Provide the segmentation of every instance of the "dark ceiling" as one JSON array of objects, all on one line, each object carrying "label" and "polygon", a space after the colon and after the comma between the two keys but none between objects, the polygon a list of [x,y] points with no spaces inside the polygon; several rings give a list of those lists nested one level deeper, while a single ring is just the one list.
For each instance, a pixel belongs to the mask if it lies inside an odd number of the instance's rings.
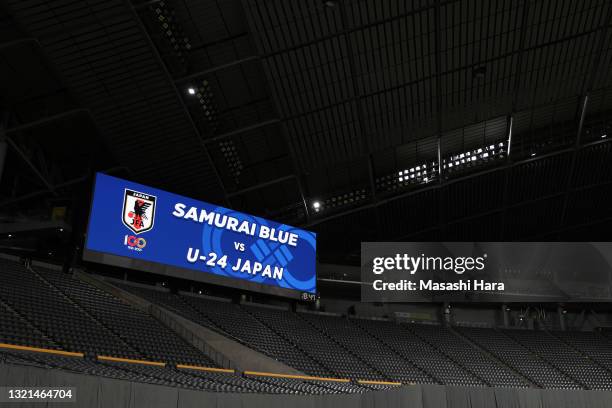
[{"label": "dark ceiling", "polygon": [[32,190],[13,186],[15,178],[47,195],[58,194],[59,187],[94,171],[111,169],[126,178],[317,231],[322,261],[353,262],[361,240],[609,240],[612,221],[612,2],[604,0],[440,1],[367,0],[4,0],[0,18],[0,101],[11,146],[26,152],[40,150],[44,165],[31,153],[9,159],[0,187],[3,202],[11,205]]}]

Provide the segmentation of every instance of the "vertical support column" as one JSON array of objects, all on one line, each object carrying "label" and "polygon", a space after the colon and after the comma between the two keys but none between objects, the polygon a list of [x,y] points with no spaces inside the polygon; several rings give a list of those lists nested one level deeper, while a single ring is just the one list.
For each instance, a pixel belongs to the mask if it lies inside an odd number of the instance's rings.
[{"label": "vertical support column", "polygon": [[509,309],[506,303],[501,305],[503,320],[503,327],[505,328],[509,328]]},{"label": "vertical support column", "polygon": [[512,140],[513,122],[513,118],[512,114],[507,116],[507,156],[506,158],[508,162],[510,161],[511,147]]},{"label": "vertical support column", "polygon": [[578,148],[580,147],[582,134],[586,114],[589,100],[589,95],[585,94],[582,101],[582,106],[580,116],[577,133],[575,141],[575,147]]},{"label": "vertical support column", "polygon": [[566,313],[565,309],[562,305],[558,305],[557,310],[557,311],[559,318],[560,328],[563,332],[567,330],[566,325]]},{"label": "vertical support column", "polygon": [[443,325],[448,326],[450,326],[452,321],[451,316],[451,306],[448,302],[444,302],[442,305],[442,311]]},{"label": "vertical support column", "polygon": [[441,136],[439,135],[437,139],[437,154],[438,168],[438,172],[439,184],[442,184],[443,180],[443,169],[442,165],[441,144]]},{"label": "vertical support column", "polygon": [[527,324],[527,328],[531,330],[534,330],[535,326],[535,320],[532,315],[528,313],[525,317]]},{"label": "vertical support column", "polygon": [[6,133],[7,125],[7,121],[3,114],[0,118],[0,181],[1,181],[6,160],[7,148],[7,143],[6,139],[7,135]]}]

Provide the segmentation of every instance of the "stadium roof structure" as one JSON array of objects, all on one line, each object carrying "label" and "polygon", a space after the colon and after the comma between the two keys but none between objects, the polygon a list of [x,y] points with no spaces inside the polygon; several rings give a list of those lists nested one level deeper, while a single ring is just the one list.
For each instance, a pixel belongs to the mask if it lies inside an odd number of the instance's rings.
[{"label": "stadium roof structure", "polygon": [[612,188],[612,3],[601,0],[496,1],[218,0],[103,0],[78,1],[8,0],[0,14],[0,81],[4,131],[10,148],[21,154],[8,160],[0,189],[2,206],[12,208],[26,198],[56,199],[93,170],[110,170],[133,180],[318,231],[321,260],[354,262],[361,240],[594,240],[609,235]]}]

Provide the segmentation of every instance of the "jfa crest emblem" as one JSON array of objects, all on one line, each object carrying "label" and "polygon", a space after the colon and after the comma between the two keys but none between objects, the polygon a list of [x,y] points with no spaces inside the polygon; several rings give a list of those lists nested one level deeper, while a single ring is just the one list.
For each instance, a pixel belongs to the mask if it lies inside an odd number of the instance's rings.
[{"label": "jfa crest emblem", "polygon": [[136,234],[142,233],[150,230],[153,228],[156,204],[156,196],[151,195],[127,189],[125,189],[122,216],[122,221],[124,225]]}]

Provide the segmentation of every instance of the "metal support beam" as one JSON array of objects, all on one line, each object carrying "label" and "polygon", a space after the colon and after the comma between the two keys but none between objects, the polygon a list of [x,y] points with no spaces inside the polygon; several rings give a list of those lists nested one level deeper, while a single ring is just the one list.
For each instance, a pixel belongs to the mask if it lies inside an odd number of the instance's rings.
[{"label": "metal support beam", "polygon": [[[335,213],[329,216],[316,219],[305,226],[312,226],[365,209],[385,204],[397,200],[402,199],[422,193],[426,191],[435,190],[442,187],[438,184],[433,184],[421,189],[409,191],[383,200],[379,199],[376,203],[372,203],[354,207],[341,212]],[[572,147],[534,157],[530,157],[522,160],[505,164],[499,167],[495,167],[463,176],[447,181],[446,184],[452,184],[464,181],[473,178],[500,171],[508,170],[514,167],[523,165],[532,162],[540,161],[550,157],[553,157],[574,151],[575,147]],[[581,145],[580,149],[605,143],[612,143],[612,139],[603,139]]]},{"label": "metal support beam", "polygon": [[[370,152],[365,126],[364,119],[366,116],[363,104],[363,98],[360,97],[357,81],[356,69],[357,65],[354,56],[354,48],[349,31],[346,9],[346,2],[341,0],[339,10],[343,31],[347,32],[343,36],[346,48],[348,63],[349,73],[351,77],[351,84],[354,98],[357,109],[357,121],[360,131],[360,138],[362,155],[366,158],[366,162],[371,201],[375,203],[377,200],[375,178],[375,172],[372,155]],[[376,227],[377,236],[381,236],[380,225],[380,215],[378,211],[378,207],[375,207]]]},{"label": "metal support beam", "polygon": [[[502,212],[501,218],[500,233],[499,240],[503,241],[505,237],[505,230],[507,211],[509,207],[507,202],[508,198],[511,167],[507,167],[504,171],[504,182],[503,191],[502,202],[504,206]],[[513,122],[513,116],[508,114],[507,121],[507,127],[506,131],[507,137],[507,148],[506,163],[511,163],[512,159],[510,158],[511,144],[512,140]]]},{"label": "metal support beam", "polygon": [[11,147],[20,157],[23,161],[39,179],[45,186],[49,191],[54,191],[54,187],[52,183],[48,180],[34,164],[23,150],[11,139],[7,137],[6,141]]},{"label": "metal support beam", "polygon": [[584,95],[581,107],[580,115],[571,162],[568,174],[562,211],[558,227],[562,228],[566,220],[568,204],[577,160],[578,152],[580,147],[584,124],[588,107],[589,93],[594,83],[595,77],[600,65],[602,55],[604,51],[605,40],[608,27],[612,21],[612,7],[609,7],[608,13],[598,28],[599,32],[597,48],[599,51],[596,56],[591,67],[589,75],[584,78],[583,87]]},{"label": "metal support beam", "polygon": [[278,178],[261,183],[239,190],[232,192],[228,193],[228,198],[236,197],[245,193],[250,192],[276,184],[281,183],[288,180],[292,180],[297,177],[293,174],[289,175]]},{"label": "metal support beam", "polygon": [[566,182],[565,193],[561,215],[559,223],[559,226],[562,227],[565,221],[571,191],[572,183],[576,165],[578,153],[580,147],[583,128],[588,105],[589,96],[585,94],[581,106],[580,117],[576,136],[570,166],[568,173]]},{"label": "metal support beam", "polygon": [[0,182],[2,181],[2,177],[4,169],[6,162],[7,145],[6,134],[6,125],[8,121],[8,115],[4,112],[0,112]]},{"label": "metal support beam", "polygon": [[510,161],[511,147],[512,143],[513,123],[513,116],[512,114],[508,116],[507,121],[507,160]]},{"label": "metal support beam", "polygon": [[525,38],[527,30],[526,28],[529,11],[530,0],[523,0],[523,13],[521,19],[521,27],[514,27],[520,31],[520,35],[518,49],[518,55],[517,62],[514,75],[515,79],[511,112],[511,116],[517,109],[518,99],[518,95],[521,83],[521,70],[523,69],[522,62],[523,56],[525,49]]},{"label": "metal support beam", "polygon": [[174,80],[178,84],[179,84],[203,77],[212,74],[216,72],[237,66],[247,62],[257,61],[261,58],[258,56],[250,56],[214,67],[199,71],[183,77]]},{"label": "metal support beam", "polygon": [[155,45],[148,34],[146,29],[144,26],[136,9],[130,0],[125,0],[125,2],[142,33],[153,54],[157,60],[167,79],[173,86],[177,98],[191,126],[203,149],[205,156],[209,163],[217,181],[217,182],[221,189],[224,202],[227,206],[231,208],[226,189],[209,151],[199,130],[193,120],[186,105],[165,63],[161,57]]},{"label": "metal support beam", "polygon": [[[442,144],[442,103],[441,80],[441,37],[440,32],[441,28],[440,9],[441,9],[439,0],[435,2],[434,17],[434,22],[435,26],[434,33],[435,72],[436,121],[437,143],[438,177],[438,185],[442,187],[443,181],[442,152],[441,142]],[[441,236],[444,236],[446,229],[444,217],[444,189],[440,188],[438,191],[438,227]]]},{"label": "metal support beam", "polygon": [[[5,200],[0,202],[0,208],[11,205],[14,205],[19,203],[42,195],[51,193],[60,189],[72,186],[88,180],[90,176],[89,175],[85,175],[53,186],[53,190],[43,189],[17,197]],[[116,167],[110,168],[101,171],[107,173],[112,173],[119,170],[124,170],[130,172],[129,169],[123,166]]]},{"label": "metal support beam", "polygon": [[587,110],[589,98],[588,94],[583,97],[583,99],[578,127],[577,134],[576,133],[575,147],[577,148],[580,146],[585,117]]},{"label": "metal support beam", "polygon": [[62,112],[58,114],[44,117],[33,121],[15,126],[7,129],[6,132],[7,134],[19,132],[33,128],[66,118],[72,116],[83,114],[87,114],[91,116],[91,112],[87,109],[79,108]]},{"label": "metal support beam", "polygon": [[[444,235],[446,228],[446,221],[444,218],[444,193],[445,189],[441,188],[438,191],[438,229],[441,235]],[[442,165],[441,144],[441,135],[439,132],[437,140],[437,148],[438,172],[438,177],[439,179],[437,184],[442,187],[443,183]]]},{"label": "metal support beam", "polygon": [[[528,205],[534,203],[563,196],[564,192],[558,192],[556,193],[548,194],[543,196],[507,205],[490,210],[480,212],[467,216],[456,218],[449,222],[449,225],[458,224],[478,219],[487,216],[497,214],[503,211]],[[400,240],[409,240],[413,237],[418,235],[436,230],[439,227],[435,226],[436,227],[429,227],[399,237]],[[576,188],[572,188],[572,192],[579,192],[591,189],[603,187],[612,184],[610,181],[604,182]],[[503,239],[499,239],[496,241],[504,241]]]},{"label": "metal support beam", "polygon": [[235,136],[239,134],[255,130],[272,125],[281,123],[281,119],[271,119],[252,125],[241,128],[222,134],[204,140],[204,143],[211,143]]},{"label": "metal support beam", "polygon": [[18,39],[2,43],[0,43],[0,50],[7,49],[12,47],[19,46],[25,44],[32,43],[38,46],[39,46],[39,41],[33,38],[20,38],[22,39]]},{"label": "metal support beam", "polygon": [[[288,136],[288,132],[283,121],[280,122],[281,128],[281,133],[289,151],[289,154],[299,194],[303,205],[306,222],[308,222],[310,218],[310,212],[306,198],[305,190],[301,179],[299,166],[297,160],[296,152],[294,150],[293,145]],[[271,99],[275,108],[280,116],[283,112],[278,102],[277,94],[270,98]],[[271,82],[271,75],[266,64],[262,63],[261,65],[267,80]],[[241,0],[242,8],[246,15],[246,0]],[[260,48],[259,42],[256,42],[256,46]],[[260,54],[263,50],[258,49]]]},{"label": "metal support beam", "polygon": [[612,221],[612,217],[606,217],[604,218],[592,220],[585,222],[571,225],[567,225],[549,232],[535,235],[523,238],[523,241],[540,241],[543,237],[550,241],[550,236],[553,234],[558,234],[567,231],[576,230],[574,229],[584,228],[589,226]]},{"label": "metal support beam", "polygon": [[[371,158],[370,159],[369,145],[366,133],[364,119],[366,117],[363,105],[363,100],[360,95],[357,83],[356,63],[354,56],[354,47],[349,33],[343,35],[347,55],[349,74],[351,78],[351,84],[353,96],[357,109],[357,116],[356,120],[360,130],[361,154],[369,159],[366,162],[372,202],[376,200],[376,193],[374,171]],[[341,19],[343,30],[348,32],[348,19],[346,13],[345,1],[341,1],[339,7],[339,11]],[[333,12],[330,8],[329,12]]]},{"label": "metal support beam", "polygon": [[[275,56],[283,53],[297,50],[303,48],[309,47],[316,44],[325,42],[361,31],[365,31],[375,27],[381,27],[386,26],[395,21],[400,21],[404,20],[408,17],[424,13],[435,7],[430,4],[425,6],[415,8],[408,12],[395,15],[352,28],[344,26],[342,30],[335,31],[331,34],[322,36],[317,36],[313,39],[281,50],[262,55],[262,58]],[[456,3],[458,0],[444,0],[439,3],[442,5]],[[344,1],[339,1],[342,5],[343,6]],[[329,9],[333,10],[334,8]]]}]

